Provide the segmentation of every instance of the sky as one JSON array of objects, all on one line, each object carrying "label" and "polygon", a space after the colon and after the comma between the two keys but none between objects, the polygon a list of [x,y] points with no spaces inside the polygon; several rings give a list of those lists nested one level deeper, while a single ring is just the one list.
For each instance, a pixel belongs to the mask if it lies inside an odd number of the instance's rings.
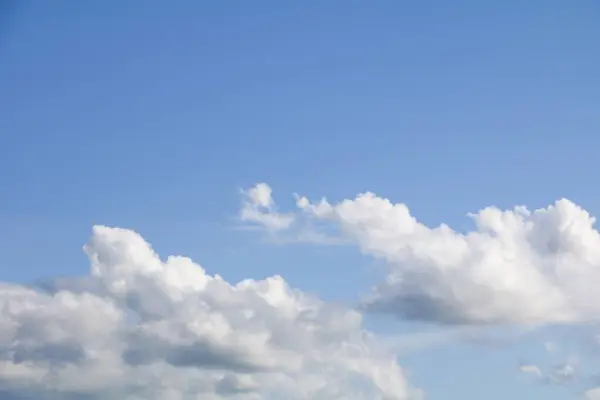
[{"label": "sky", "polygon": [[0,2],[0,395],[7,399],[301,399],[395,400],[436,399],[600,399],[600,328],[596,289],[600,280],[600,236],[593,223],[600,210],[596,165],[600,122],[600,4],[594,0],[366,2],[352,1],[255,2],[63,1],[8,1]]}]

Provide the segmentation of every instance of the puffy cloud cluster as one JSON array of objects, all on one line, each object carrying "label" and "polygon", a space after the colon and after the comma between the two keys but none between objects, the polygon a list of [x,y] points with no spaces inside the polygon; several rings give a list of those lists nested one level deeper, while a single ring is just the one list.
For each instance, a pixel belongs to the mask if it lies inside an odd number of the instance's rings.
[{"label": "puffy cloud cluster", "polygon": [[302,218],[326,221],[339,229],[345,240],[358,246],[363,253],[385,260],[388,266],[386,278],[364,299],[363,305],[367,310],[390,313],[402,318],[425,320],[448,324],[488,324],[501,323],[534,324],[575,322],[595,318],[600,311],[600,304],[596,300],[597,283],[600,279],[600,234],[594,227],[595,220],[589,213],[569,200],[562,199],[546,208],[531,211],[521,205],[507,211],[490,206],[472,215],[476,229],[466,233],[457,232],[445,224],[435,227],[428,227],[416,219],[405,204],[395,203],[369,192],[332,204],[325,199],[315,203],[298,196],[296,219]]},{"label": "puffy cloud cluster", "polygon": [[[278,276],[262,280],[246,280],[232,285],[218,276],[209,276],[201,266],[184,257],[170,257],[162,261],[144,239],[131,230],[96,226],[85,250],[91,262],[91,272],[87,278],[58,280],[42,289],[9,284],[0,286],[0,397],[8,399],[114,399],[299,399],[369,399],[393,400],[416,399],[422,395],[410,388],[393,354],[373,335],[363,329],[361,315],[355,311],[339,308],[290,287]],[[257,193],[257,205],[269,206],[268,198]]]}]

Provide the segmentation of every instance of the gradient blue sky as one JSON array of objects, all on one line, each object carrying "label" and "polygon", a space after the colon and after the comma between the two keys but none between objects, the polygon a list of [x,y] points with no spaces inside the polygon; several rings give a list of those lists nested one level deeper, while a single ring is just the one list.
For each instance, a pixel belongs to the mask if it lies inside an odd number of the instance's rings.
[{"label": "gradient blue sky", "polygon": [[[354,249],[268,245],[254,234],[234,229],[240,189],[261,181],[269,182],[280,205],[293,205],[292,193],[341,199],[368,190],[408,204],[415,215],[428,224],[447,223],[460,230],[470,226],[465,214],[489,205],[542,207],[563,196],[575,201],[595,215],[600,215],[597,165],[600,123],[600,4],[596,1],[531,1],[316,2],[256,1],[252,2],[62,1],[3,1],[0,13],[0,279],[27,283],[41,278],[85,273],[89,264],[80,249],[95,222],[136,229],[162,254],[186,254],[230,280],[281,274],[292,284],[326,299],[351,303],[368,288],[370,262]],[[425,389],[431,399],[571,399],[584,387],[551,387],[523,382],[516,369],[520,360],[553,363],[543,347],[543,341],[578,334],[549,329],[500,345],[447,344],[409,353],[401,360],[413,382]],[[399,322],[373,321],[377,329],[418,331],[423,327]]]}]

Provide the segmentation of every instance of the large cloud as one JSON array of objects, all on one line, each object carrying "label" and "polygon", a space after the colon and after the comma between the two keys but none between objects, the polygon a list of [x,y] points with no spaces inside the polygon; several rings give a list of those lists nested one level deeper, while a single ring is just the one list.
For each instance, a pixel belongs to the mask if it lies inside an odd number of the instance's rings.
[{"label": "large cloud", "polygon": [[386,260],[389,267],[385,278],[364,301],[364,306],[370,310],[389,313],[405,318],[425,320],[453,324],[519,323],[528,324],[574,322],[597,317],[600,308],[596,299],[597,285],[600,280],[600,235],[593,226],[595,219],[587,212],[569,200],[563,199],[543,209],[532,211],[520,206],[508,211],[490,207],[471,215],[477,227],[472,232],[460,233],[443,224],[433,229],[419,222],[403,203],[393,203],[372,193],[366,193],[333,204],[324,199],[314,204],[304,197],[298,197],[297,204],[305,218],[327,221],[338,227],[345,239],[357,245],[364,253]]},{"label": "large cloud", "polygon": [[7,399],[79,399],[83,398],[98,399],[376,399],[395,400],[416,398],[421,395],[409,387],[395,357],[371,334],[363,330],[360,313],[328,304],[288,286],[282,278],[277,276],[258,281],[248,280],[232,285],[217,276],[209,276],[201,266],[184,257],[169,257],[163,262],[139,234],[129,230],[96,226],[85,250],[91,262],[90,277],[76,280],[57,280],[42,290],[9,284],[0,285],[0,396]]}]

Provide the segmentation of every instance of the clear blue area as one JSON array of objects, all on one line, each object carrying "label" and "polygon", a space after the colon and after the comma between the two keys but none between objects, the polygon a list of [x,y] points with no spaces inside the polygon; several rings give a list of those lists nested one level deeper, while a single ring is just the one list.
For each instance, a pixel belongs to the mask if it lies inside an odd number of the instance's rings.
[{"label": "clear blue area", "polygon": [[[507,208],[520,203],[537,209],[565,196],[600,216],[600,191],[597,187],[600,116],[600,3],[594,0],[498,1],[230,1],[3,1],[0,8],[0,280],[27,282],[44,277],[85,273],[88,264],[80,249],[95,222],[133,228],[154,244],[160,255],[185,254],[231,280],[281,273],[292,284],[331,300],[353,302],[371,277],[367,261],[350,249],[263,245],[255,235],[233,230],[240,189],[262,180],[270,184],[281,207],[292,206],[292,192],[340,199],[367,190],[407,203],[418,218],[430,224],[447,223],[461,231],[471,226],[464,214],[492,204]],[[432,399],[571,399],[580,388],[552,388],[524,383],[516,371],[521,358],[547,359],[539,334],[499,346],[448,345],[408,354],[402,363]],[[385,322],[386,329],[414,329],[397,322]]]}]

